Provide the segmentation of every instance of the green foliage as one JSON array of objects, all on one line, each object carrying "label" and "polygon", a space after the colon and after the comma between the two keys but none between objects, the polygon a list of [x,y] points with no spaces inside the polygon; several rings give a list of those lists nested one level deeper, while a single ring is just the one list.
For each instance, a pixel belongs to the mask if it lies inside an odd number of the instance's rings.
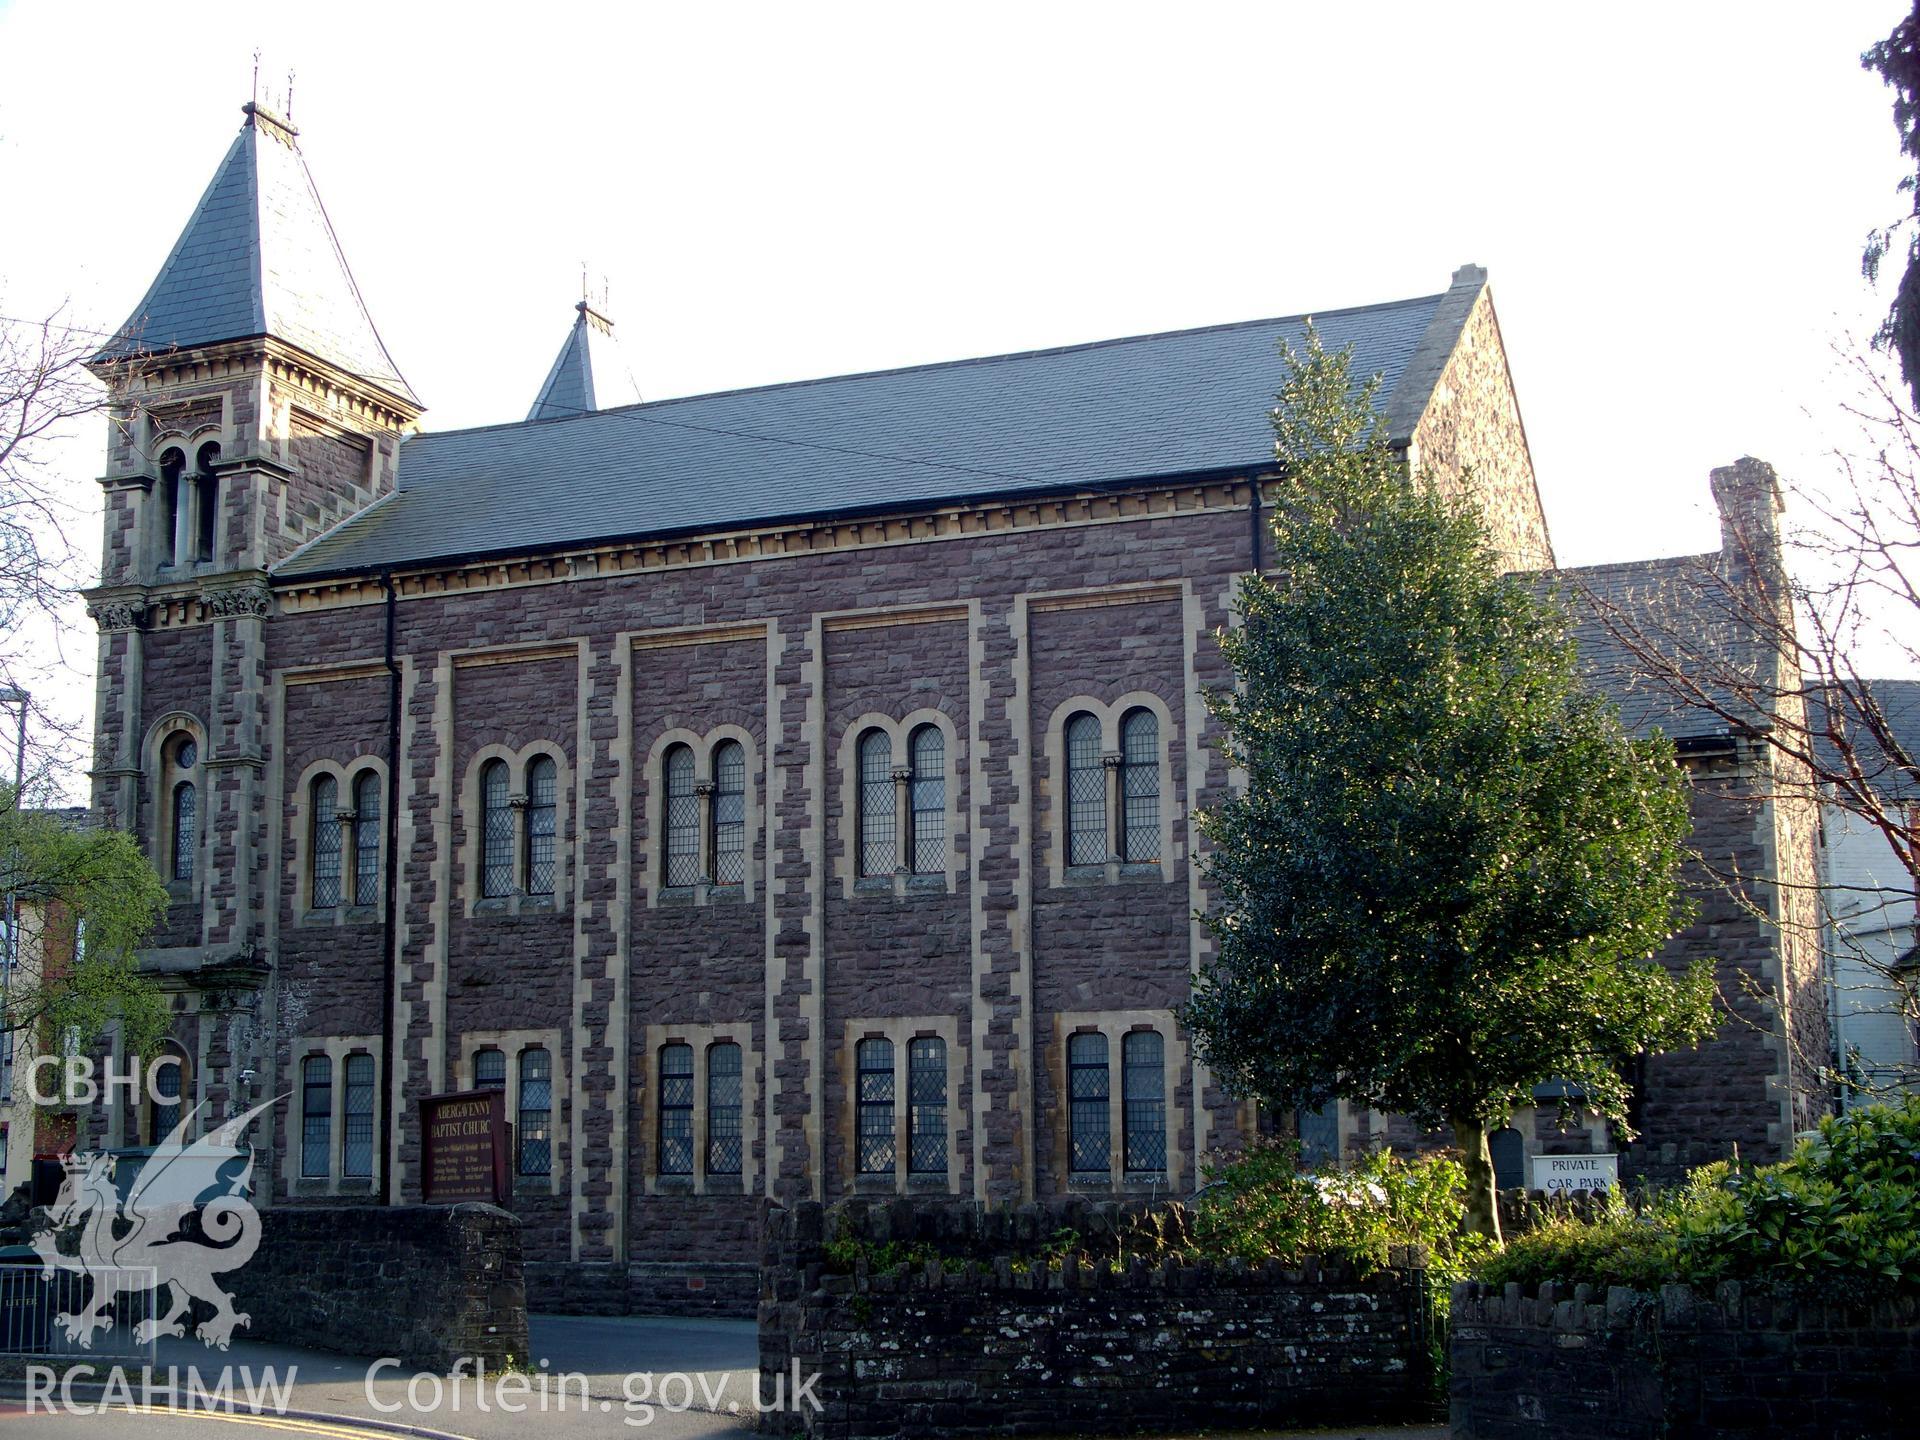
[{"label": "green foliage", "polygon": [[1693,1171],[1685,1188],[1632,1211],[1623,1202],[1592,1223],[1558,1217],[1515,1240],[1479,1268],[1484,1280],[1533,1284],[1547,1280],[1652,1288],[1672,1280],[1704,1286],[1726,1279],[1777,1283],[1849,1299],[1920,1289],[1920,1096],[1896,1106],[1874,1106],[1829,1119],[1785,1161],[1768,1167],[1744,1168],[1723,1162]]},{"label": "green foliage", "polygon": [[923,1243],[914,1244],[898,1241],[875,1242],[855,1236],[844,1216],[839,1231],[824,1246],[828,1266],[838,1273],[853,1273],[863,1258],[870,1271],[876,1273],[891,1271],[904,1264],[917,1270],[939,1257],[932,1247]]},{"label": "green foliage", "polygon": [[[1920,407],[1920,231],[1911,230],[1914,210],[1892,226],[1870,233],[1862,258],[1863,273],[1870,282],[1876,281],[1885,257],[1893,251],[1899,231],[1907,228],[1905,266],[1887,315],[1873,339],[1878,348],[1892,351],[1899,361],[1916,407]],[[1920,6],[1904,17],[1886,39],[1873,45],[1861,58],[1863,67],[1878,74],[1894,92],[1893,115],[1903,154],[1920,160]],[[1920,204],[1920,186],[1911,174],[1903,178],[1900,188],[1912,204]]]},{"label": "green foliage", "polygon": [[1204,1059],[1233,1090],[1282,1108],[1313,1108],[1336,1096],[1432,1123],[1489,1123],[1530,1102],[1534,1085],[1558,1076],[1579,1083],[1593,1109],[1623,1119],[1628,1091],[1619,1069],[1623,1057],[1696,1041],[1711,1030],[1711,967],[1674,980],[1652,956],[1687,919],[1675,885],[1689,823],[1683,780],[1666,741],[1633,739],[1582,681],[1564,612],[1525,578],[1504,575],[1472,496],[1424,478],[1409,484],[1373,403],[1375,386],[1352,383],[1349,353],[1329,354],[1311,332],[1304,353],[1289,352],[1274,421],[1285,485],[1274,521],[1270,575],[1246,580],[1238,597],[1242,625],[1221,637],[1239,685],[1208,697],[1248,787],[1203,817],[1216,907],[1205,917],[1218,947],[1185,1014]]},{"label": "green foliage", "polygon": [[[166,1030],[167,1002],[151,979],[140,974],[135,954],[164,915],[167,890],[132,838],[123,832],[69,824],[55,815],[15,808],[10,791],[0,788],[0,858],[6,886],[17,891],[22,909],[22,968],[12,977],[3,1028],[34,1033],[40,1046],[72,1034],[89,1045],[117,1020],[127,1054],[151,1054]],[[65,957],[78,945],[70,963],[42,964],[39,956]]]}]

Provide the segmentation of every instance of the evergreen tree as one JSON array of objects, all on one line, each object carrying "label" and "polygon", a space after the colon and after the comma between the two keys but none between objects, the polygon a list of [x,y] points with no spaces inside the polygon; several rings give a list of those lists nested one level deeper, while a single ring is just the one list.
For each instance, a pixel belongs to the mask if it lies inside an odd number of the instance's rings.
[{"label": "evergreen tree", "polygon": [[1598,1112],[1625,1121],[1624,1057],[1700,1040],[1711,1030],[1711,967],[1672,977],[1654,954],[1686,922],[1676,883],[1689,821],[1683,781],[1669,741],[1629,737],[1608,705],[1583,685],[1564,613],[1524,578],[1504,575],[1471,496],[1407,477],[1374,407],[1375,384],[1353,386],[1349,353],[1328,354],[1310,331],[1304,354],[1286,351],[1288,378],[1273,417],[1285,486],[1273,525],[1272,575],[1246,579],[1239,594],[1240,626],[1221,637],[1238,685],[1209,697],[1247,788],[1205,816],[1216,956],[1198,979],[1186,1016],[1200,1053],[1230,1089],[1280,1108],[1315,1107],[1335,1097],[1450,1127],[1469,1171],[1469,1228],[1498,1238],[1487,1132],[1556,1076],[1578,1084]]}]

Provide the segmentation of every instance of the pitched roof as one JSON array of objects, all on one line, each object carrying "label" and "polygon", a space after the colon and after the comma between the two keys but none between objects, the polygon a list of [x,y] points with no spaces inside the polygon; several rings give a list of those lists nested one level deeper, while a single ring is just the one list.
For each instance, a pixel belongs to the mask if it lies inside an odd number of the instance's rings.
[{"label": "pitched roof", "polygon": [[[410,437],[401,448],[398,491],[310,543],[277,567],[276,575],[294,578],[758,523],[1080,489],[1164,477],[1263,471],[1274,463],[1268,414],[1282,376],[1279,342],[1301,342],[1307,317],[1294,316],[661,401],[561,419]],[[1316,315],[1314,322],[1328,348],[1354,346],[1356,374],[1380,373],[1386,405],[1433,324],[1451,325],[1435,295]],[[1473,270],[1454,290],[1484,286],[1484,272]]]},{"label": "pitched roof", "polygon": [[583,300],[577,304],[575,321],[529,413],[527,421],[566,418],[598,410],[640,403],[642,396],[612,332],[613,323]]},{"label": "pitched roof", "polygon": [[142,302],[94,359],[98,362],[269,335],[417,406],[419,401],[387,353],[366,310],[298,146],[296,129],[255,104],[248,104],[244,123]]}]

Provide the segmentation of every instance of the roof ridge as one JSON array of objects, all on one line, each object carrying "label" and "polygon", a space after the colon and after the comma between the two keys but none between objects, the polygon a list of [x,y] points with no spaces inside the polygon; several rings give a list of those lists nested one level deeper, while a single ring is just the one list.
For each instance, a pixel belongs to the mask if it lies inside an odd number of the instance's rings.
[{"label": "roof ridge", "polygon": [[1652,566],[1688,561],[1706,563],[1720,560],[1725,552],[1716,550],[1704,552],[1685,552],[1673,555],[1643,557],[1632,560],[1607,562],[1582,566],[1557,566],[1549,570],[1533,572],[1549,579],[1562,575],[1583,574],[1613,570],[1643,569]]},{"label": "roof ridge", "polygon": [[1144,333],[1025,350],[828,375],[701,392],[537,420],[502,421],[447,430],[424,430],[407,437],[408,443],[422,438],[441,438],[535,425],[564,424],[626,412],[850,381],[949,370],[965,367],[1085,352],[1125,345],[1406,308],[1439,301],[1446,291],[1397,300]]}]

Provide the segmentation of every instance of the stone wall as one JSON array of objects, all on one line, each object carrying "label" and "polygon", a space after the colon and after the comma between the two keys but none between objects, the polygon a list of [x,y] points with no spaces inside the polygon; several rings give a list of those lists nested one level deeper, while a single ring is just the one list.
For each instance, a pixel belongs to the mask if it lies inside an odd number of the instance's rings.
[{"label": "stone wall", "polygon": [[[1058,1222],[1153,1224],[1153,1213],[1136,1206],[1026,1205],[1014,1210],[895,1201],[888,1205],[768,1209],[760,1314],[762,1394],[773,1395],[776,1375],[821,1376],[813,1391],[822,1407],[769,1415],[768,1429],[832,1437],[1108,1433],[1210,1427],[1386,1423],[1425,1415],[1433,1391],[1424,1337],[1424,1272],[1418,1250],[1397,1252],[1393,1266],[1362,1278],[1340,1263],[1189,1265],[1135,1255],[1118,1274],[1073,1251],[1054,1269],[1034,1249],[1062,1228]],[[827,1265],[826,1240],[836,1236],[937,1245],[942,1258],[880,1272],[861,1254],[846,1274]]]},{"label": "stone wall", "polygon": [[1543,1283],[1534,1294],[1463,1283],[1453,1291],[1450,1410],[1454,1440],[1529,1440],[1543,1434],[1579,1435],[1594,1440],[1646,1440],[1677,1434],[1699,1439],[1764,1434],[1771,1440],[1866,1440],[1912,1434],[1911,1399],[1920,1375],[1920,1304],[1911,1299],[1868,1307],[1833,1305],[1750,1292],[1728,1281],[1711,1297],[1671,1284],[1658,1293]]},{"label": "stone wall", "polygon": [[530,1352],[518,1221],[505,1211],[481,1203],[450,1206],[360,1207],[277,1207],[261,1211],[262,1239],[253,1260],[229,1276],[236,1309],[251,1316],[247,1339],[313,1347],[363,1357],[392,1356],[421,1369],[443,1369],[462,1356],[479,1356],[497,1370],[511,1359],[524,1365]]}]

